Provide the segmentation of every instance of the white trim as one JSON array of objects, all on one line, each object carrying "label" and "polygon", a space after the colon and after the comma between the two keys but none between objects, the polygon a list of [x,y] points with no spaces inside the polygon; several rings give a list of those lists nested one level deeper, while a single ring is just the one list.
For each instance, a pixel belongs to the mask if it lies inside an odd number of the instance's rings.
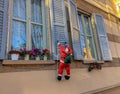
[{"label": "white trim", "polygon": [[64,61],[62,60],[59,61],[62,63],[64,63]]},{"label": "white trim", "polygon": [[62,77],[62,75],[60,74],[57,75]]}]

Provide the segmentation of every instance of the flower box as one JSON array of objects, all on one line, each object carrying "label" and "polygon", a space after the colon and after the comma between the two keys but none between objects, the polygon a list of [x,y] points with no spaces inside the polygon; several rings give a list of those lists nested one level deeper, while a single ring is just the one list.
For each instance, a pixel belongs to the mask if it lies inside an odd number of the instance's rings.
[{"label": "flower box", "polygon": [[20,51],[15,50],[11,50],[10,52],[9,50],[9,54],[11,54],[11,59],[14,60],[18,60],[20,52]]},{"label": "flower box", "polygon": [[29,51],[25,48],[21,48],[20,51],[21,53],[20,54],[23,58],[24,56],[24,60],[29,60],[29,57],[30,51]]},{"label": "flower box", "polygon": [[19,54],[11,54],[11,60],[18,60],[19,56]]}]

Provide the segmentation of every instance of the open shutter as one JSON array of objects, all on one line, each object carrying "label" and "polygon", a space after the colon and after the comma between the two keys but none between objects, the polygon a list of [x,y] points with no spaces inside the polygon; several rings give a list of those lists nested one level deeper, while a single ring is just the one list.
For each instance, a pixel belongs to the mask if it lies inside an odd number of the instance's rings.
[{"label": "open shutter", "polygon": [[[50,3],[51,8],[50,6],[51,10],[51,13],[50,11],[51,15],[51,24],[52,38],[52,49],[54,56],[57,54],[57,40],[63,44],[66,42],[68,42],[68,35],[66,23],[65,9],[64,0],[51,0],[51,5]],[[52,59],[57,59],[55,57]]]},{"label": "open shutter", "polygon": [[8,1],[6,0],[0,0],[0,59],[4,59],[5,55],[5,51],[6,39],[6,25],[7,11],[7,5]]},{"label": "open shutter", "polygon": [[78,16],[77,14],[77,10],[76,6],[72,0],[68,0],[69,10],[70,20],[70,24],[71,28],[70,26],[71,30],[72,40],[73,49],[74,57],[75,60],[80,60],[82,58],[80,44],[79,32],[78,19],[77,15]]},{"label": "open shutter", "polygon": [[100,48],[102,57],[102,60],[106,61],[111,60],[112,60],[112,59],[109,46],[108,41],[108,40],[105,27],[104,21],[102,15],[98,14],[94,14],[95,22],[96,29],[99,43]]}]

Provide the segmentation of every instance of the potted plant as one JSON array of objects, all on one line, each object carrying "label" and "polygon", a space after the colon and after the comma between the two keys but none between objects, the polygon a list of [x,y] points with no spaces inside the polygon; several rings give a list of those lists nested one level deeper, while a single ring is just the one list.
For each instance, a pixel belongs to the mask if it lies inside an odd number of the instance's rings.
[{"label": "potted plant", "polygon": [[35,57],[36,60],[40,60],[41,52],[42,51],[38,48],[33,48],[30,52],[31,55]]},{"label": "potted plant", "polygon": [[18,60],[20,52],[20,51],[15,50],[11,50],[10,52],[9,50],[9,54],[11,54],[11,59],[14,60]]},{"label": "potted plant", "polygon": [[29,57],[30,51],[25,48],[21,48],[20,50],[21,54],[20,52],[21,56],[23,56],[25,60],[29,60]]},{"label": "potted plant", "polygon": [[50,50],[49,50],[45,48],[44,50],[43,48],[43,52],[44,60],[47,60],[50,56]]}]

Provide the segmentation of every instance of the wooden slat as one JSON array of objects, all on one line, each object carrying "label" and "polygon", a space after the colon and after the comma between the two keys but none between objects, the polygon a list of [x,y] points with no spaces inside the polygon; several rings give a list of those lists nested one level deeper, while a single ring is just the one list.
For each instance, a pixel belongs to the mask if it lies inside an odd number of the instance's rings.
[{"label": "wooden slat", "polygon": [[4,59],[5,55],[6,41],[6,30],[7,26],[6,28],[7,24],[7,14],[8,4],[8,0],[0,0],[0,46],[1,44],[0,49],[0,59]]},{"label": "wooden slat", "polygon": [[50,3],[51,7],[51,24],[52,38],[52,50],[54,55],[53,58],[55,60],[58,58],[54,57],[57,53],[58,55],[57,50],[57,40],[63,44],[65,43],[63,42],[68,42],[68,35],[66,21],[65,9],[64,0],[51,0],[51,5]]},{"label": "wooden slat", "polygon": [[74,58],[76,60],[80,60],[83,56],[81,54],[80,40],[79,33],[78,19],[77,15],[78,17],[77,12],[77,8],[75,4],[72,0],[68,0],[69,4],[68,2],[69,8],[70,22],[71,31],[72,39],[72,44],[73,48]]},{"label": "wooden slat", "polygon": [[112,59],[109,46],[108,40],[105,27],[104,21],[102,15],[98,14],[94,14],[95,22],[96,29],[98,37],[100,47],[102,58],[102,60],[107,61],[108,60],[112,60]]}]

